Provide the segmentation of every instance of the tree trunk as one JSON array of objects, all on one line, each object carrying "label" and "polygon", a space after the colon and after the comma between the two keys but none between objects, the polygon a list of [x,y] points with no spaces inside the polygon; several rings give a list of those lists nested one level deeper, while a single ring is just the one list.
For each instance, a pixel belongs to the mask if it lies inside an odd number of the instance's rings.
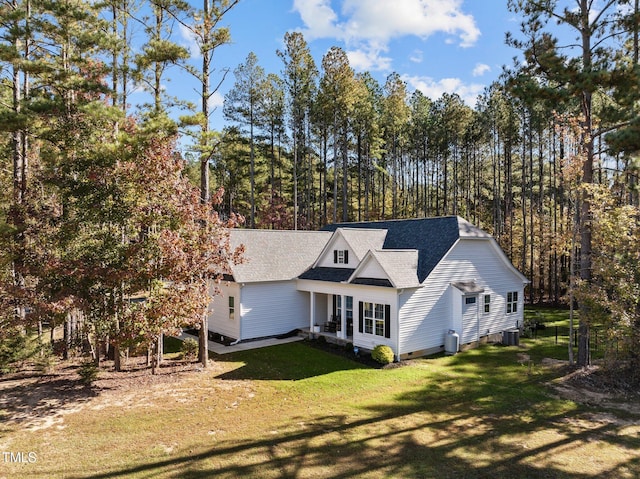
[{"label": "tree trunk", "polygon": [[119,344],[115,343],[113,346],[114,362],[114,367],[115,371],[120,372],[121,370],[121,352]]},{"label": "tree trunk", "polygon": [[163,348],[163,335],[161,332],[157,340],[157,348],[158,354],[157,352],[158,360],[158,366],[161,366],[163,362],[164,349]]},{"label": "tree trunk", "polygon": [[199,336],[199,361],[204,368],[208,367],[208,318],[205,313],[202,318],[200,327]]}]

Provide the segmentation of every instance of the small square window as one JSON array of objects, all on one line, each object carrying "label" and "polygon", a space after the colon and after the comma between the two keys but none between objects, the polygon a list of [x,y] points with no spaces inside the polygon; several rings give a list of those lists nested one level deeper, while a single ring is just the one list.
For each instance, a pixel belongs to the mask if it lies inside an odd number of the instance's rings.
[{"label": "small square window", "polygon": [[473,297],[466,297],[465,300],[465,304],[469,305],[471,304],[475,304],[476,302],[476,298],[475,296]]},{"label": "small square window", "polygon": [[334,264],[347,264],[349,263],[348,256],[348,250],[334,250]]}]

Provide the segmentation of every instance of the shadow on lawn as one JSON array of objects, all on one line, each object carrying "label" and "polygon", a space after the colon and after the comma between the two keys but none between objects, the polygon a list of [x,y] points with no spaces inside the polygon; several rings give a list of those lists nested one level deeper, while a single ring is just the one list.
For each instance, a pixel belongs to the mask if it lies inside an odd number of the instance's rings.
[{"label": "shadow on lawn", "polygon": [[40,420],[44,420],[52,415],[68,408],[77,407],[78,404],[86,402],[98,394],[94,389],[83,384],[75,378],[57,378],[53,376],[41,375],[30,378],[18,380],[8,380],[0,382],[0,410],[7,411],[4,418],[18,424],[23,427],[36,426]]},{"label": "shadow on lawn", "polygon": [[[577,412],[547,417],[542,421],[524,422],[512,417],[489,417],[471,430],[460,425],[478,416],[455,410],[455,414],[442,422],[420,414],[422,406],[398,407],[372,418],[353,420],[343,415],[318,418],[302,430],[239,443],[223,442],[218,446],[201,452],[101,474],[65,476],[77,479],[103,479],[136,475],[143,477],[163,476],[192,479],[209,478],[259,478],[301,477],[355,478],[362,477],[421,478],[436,477],[440,479],[459,478],[568,478],[572,479],[638,477],[640,466],[637,458],[613,466],[594,475],[570,472],[551,456],[579,449],[593,440],[604,441],[624,447],[632,446],[617,437],[618,427],[611,424],[603,424],[593,429],[576,431],[571,420],[579,419]],[[555,440],[530,448],[518,443],[504,444],[499,438],[509,432],[525,436],[552,428],[556,433]],[[433,437],[429,441],[422,437],[427,433]],[[365,434],[370,429],[376,430],[374,434]],[[391,424],[404,424],[400,428]]]},{"label": "shadow on lawn", "polygon": [[290,343],[225,355],[216,356],[214,360],[218,362],[237,362],[244,363],[241,367],[217,376],[218,379],[229,380],[299,380],[328,374],[339,371],[368,368],[366,365],[329,352],[310,347],[304,343]]},{"label": "shadow on lawn", "polygon": [[[177,457],[147,463],[102,474],[65,474],[76,479],[96,479],[133,476],[141,477],[220,478],[273,478],[316,477],[339,478],[378,477],[405,478],[570,478],[574,479],[640,477],[639,438],[623,431],[629,425],[623,421],[594,419],[594,413],[571,402],[551,398],[540,384],[540,378],[534,381],[514,368],[499,368],[504,362],[504,350],[495,349],[476,356],[452,357],[448,366],[435,373],[414,390],[388,397],[386,403],[371,405],[362,402],[350,415],[343,411],[321,417],[300,415],[282,423],[283,431],[271,431],[268,436],[240,442],[222,440],[212,447]],[[621,457],[604,466],[592,453],[609,445],[623,452]],[[584,467],[589,473],[573,472],[571,463]],[[486,368],[486,374],[478,375],[474,368]],[[273,379],[278,374],[261,374]],[[493,363],[498,370],[490,370]]]}]

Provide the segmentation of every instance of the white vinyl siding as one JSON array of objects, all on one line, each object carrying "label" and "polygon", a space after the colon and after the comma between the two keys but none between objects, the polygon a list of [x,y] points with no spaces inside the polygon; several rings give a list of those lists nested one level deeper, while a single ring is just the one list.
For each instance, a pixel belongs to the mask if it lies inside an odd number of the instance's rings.
[{"label": "white vinyl siding", "polygon": [[[353,268],[357,261],[347,242],[339,235],[335,236],[330,247],[324,251],[324,253],[318,261],[317,267],[332,267]],[[338,254],[342,256],[342,261],[338,263]]]},{"label": "white vinyl siding", "polygon": [[[476,341],[477,337],[499,332],[522,323],[522,306],[518,304],[517,313],[506,315],[506,291],[520,291],[518,299],[521,301],[523,287],[522,278],[508,267],[488,240],[472,239],[460,239],[440,263],[436,266],[420,288],[409,294],[401,295],[400,314],[399,350],[401,354],[422,350],[441,347],[448,329],[456,329],[460,337],[460,344]],[[460,315],[465,305],[464,297],[451,286],[452,282],[473,280],[485,290],[481,295],[491,295],[490,312],[485,314],[483,308],[477,316],[475,325],[455,323],[462,318],[454,318],[453,301],[460,301],[456,315]]]},{"label": "white vinyl siding", "polygon": [[284,281],[282,282],[256,283],[248,283],[242,289],[242,301],[240,305],[242,320],[242,339],[249,339],[283,334],[298,328],[309,327],[310,298],[308,293],[297,291],[295,281]]},{"label": "white vinyl siding", "polygon": [[[241,290],[237,283],[232,282],[227,284],[222,284],[219,286],[220,294],[214,297],[211,306],[211,311],[209,315],[209,330],[227,337],[238,338],[240,334],[240,322],[237,307],[241,300]],[[233,298],[234,304],[234,318],[230,320],[229,313],[230,298]]]},{"label": "white vinyl siding", "polygon": [[[209,317],[209,330],[230,337],[243,340],[277,335],[286,333],[298,328],[309,327],[309,293],[296,291],[296,281],[283,281],[281,282],[255,283],[246,283],[242,288],[236,283],[220,286],[221,295],[214,297],[212,305],[213,310]],[[229,318],[232,312],[230,299],[233,296],[233,319]]]}]

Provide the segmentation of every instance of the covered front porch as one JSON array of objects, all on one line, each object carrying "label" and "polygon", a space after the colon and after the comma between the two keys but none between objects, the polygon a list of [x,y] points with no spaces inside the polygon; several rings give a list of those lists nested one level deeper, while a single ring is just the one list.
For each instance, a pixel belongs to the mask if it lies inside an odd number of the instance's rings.
[{"label": "covered front porch", "polygon": [[353,297],[342,294],[335,294],[322,292],[310,291],[310,315],[309,332],[312,334],[347,342],[353,341]]}]

